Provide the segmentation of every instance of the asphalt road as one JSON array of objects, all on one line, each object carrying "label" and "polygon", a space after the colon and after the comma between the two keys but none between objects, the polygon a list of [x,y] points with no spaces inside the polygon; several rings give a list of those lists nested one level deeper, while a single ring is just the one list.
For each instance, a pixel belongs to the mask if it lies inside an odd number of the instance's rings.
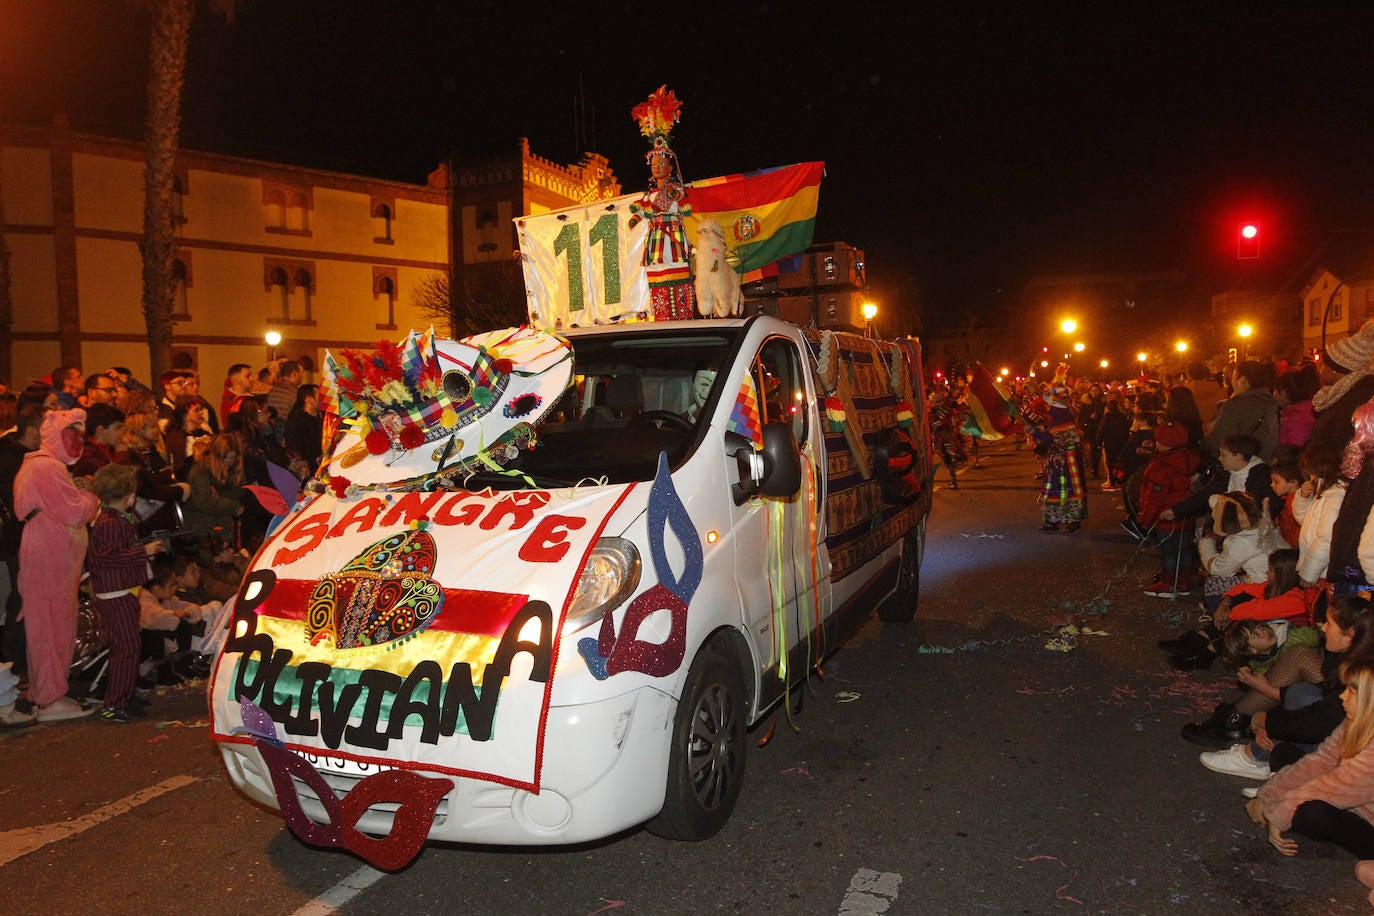
[{"label": "asphalt road", "polygon": [[[937,492],[916,625],[883,625],[873,619],[833,654],[791,715],[777,714],[770,742],[751,749],[745,791],[731,823],[711,841],[679,845],[636,831],[590,846],[552,850],[431,846],[404,872],[380,874],[347,854],[304,847],[276,819],[234,793],[207,738],[204,693],[190,685],[166,691],[147,722],[120,727],[93,720],[0,733],[0,905],[6,913],[323,913],[333,903],[352,913],[648,914],[741,913],[815,914],[1114,913],[1285,914],[1367,912],[1366,891],[1354,881],[1352,857],[1308,843],[1294,860],[1277,855],[1243,813],[1242,780],[1205,771],[1177,729],[1235,690],[1226,673],[1171,673],[1153,642],[1175,631],[1191,608],[1140,595],[1158,563],[1119,532],[1115,496],[1093,492],[1088,523],[1078,534],[1039,532],[1034,460],[1006,444],[985,445],[982,466],[962,472],[960,489]],[[1065,635],[1067,622],[1092,634]]]}]

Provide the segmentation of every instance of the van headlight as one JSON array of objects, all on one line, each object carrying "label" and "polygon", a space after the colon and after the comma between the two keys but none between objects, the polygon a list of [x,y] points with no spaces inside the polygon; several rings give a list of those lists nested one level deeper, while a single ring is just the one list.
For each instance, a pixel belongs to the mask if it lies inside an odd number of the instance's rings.
[{"label": "van headlight", "polygon": [[633,541],[622,538],[606,537],[598,540],[591,552],[577,584],[574,596],[563,626],[564,633],[572,633],[600,620],[604,613],[615,608],[633,594],[639,584],[641,572],[641,560]]}]

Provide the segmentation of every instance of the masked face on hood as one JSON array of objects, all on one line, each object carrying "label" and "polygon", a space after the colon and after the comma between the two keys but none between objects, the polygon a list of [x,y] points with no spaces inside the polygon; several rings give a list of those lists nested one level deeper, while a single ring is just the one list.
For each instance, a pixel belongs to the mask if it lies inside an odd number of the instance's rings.
[{"label": "masked face on hood", "polygon": [[49,411],[44,417],[40,431],[41,445],[43,449],[68,465],[75,463],[81,457],[84,440],[84,424],[86,416],[85,411],[80,409]]}]

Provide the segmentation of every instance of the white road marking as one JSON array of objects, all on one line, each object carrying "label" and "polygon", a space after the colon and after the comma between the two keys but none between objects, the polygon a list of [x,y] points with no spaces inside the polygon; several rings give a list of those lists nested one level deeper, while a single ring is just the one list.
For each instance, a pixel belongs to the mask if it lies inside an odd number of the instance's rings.
[{"label": "white road marking", "polygon": [[16,829],[0,833],[0,867],[52,843],[70,838],[165,794],[196,782],[192,776],[178,775],[116,801],[79,818],[57,823]]},{"label": "white road marking", "polygon": [[368,866],[363,866],[296,911],[292,916],[326,916],[335,912],[387,874]]},{"label": "white road marking", "polygon": [[861,867],[852,877],[839,910],[839,916],[868,916],[885,913],[898,897],[898,888],[902,880],[901,875],[896,873],[883,873]]}]

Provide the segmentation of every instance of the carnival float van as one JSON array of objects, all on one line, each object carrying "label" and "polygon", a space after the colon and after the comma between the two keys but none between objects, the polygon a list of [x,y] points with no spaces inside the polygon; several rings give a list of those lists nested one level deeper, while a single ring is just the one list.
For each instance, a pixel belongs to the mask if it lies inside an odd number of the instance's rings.
[{"label": "carnival float van", "polygon": [[806,330],[763,314],[746,318],[624,323],[556,332],[523,327],[452,341],[421,334],[326,360],[329,454],[263,543],[237,596],[210,686],[213,733],[233,783],[253,800],[281,811],[294,833],[307,843],[347,848],[385,869],[405,865],[427,839],[487,844],[571,844],[641,825],[662,836],[699,840],[713,835],[728,819],[744,784],[750,729],[777,709],[851,628],[876,609],[885,620],[910,621],[915,609],[931,478],[917,342],[882,342],[852,332]]}]

